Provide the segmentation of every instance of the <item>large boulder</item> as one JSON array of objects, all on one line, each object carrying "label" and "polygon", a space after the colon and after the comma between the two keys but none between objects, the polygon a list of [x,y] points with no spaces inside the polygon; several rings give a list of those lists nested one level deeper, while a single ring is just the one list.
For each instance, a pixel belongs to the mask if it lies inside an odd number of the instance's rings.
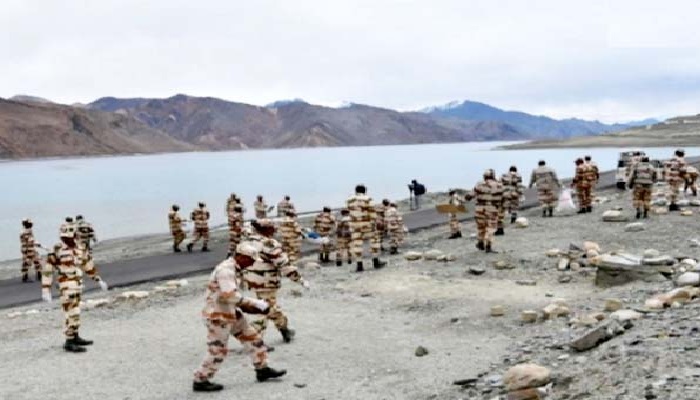
[{"label": "large boulder", "polygon": [[520,390],[545,386],[551,382],[551,371],[547,368],[531,363],[527,363],[514,366],[509,369],[503,377],[503,381],[506,391],[511,392]]},{"label": "large boulder", "polygon": [[696,272],[686,272],[677,277],[676,282],[678,286],[700,286],[700,273]]},{"label": "large boulder", "polygon": [[596,263],[598,267],[596,274],[596,285],[600,287],[607,287],[620,285],[639,280],[647,282],[661,282],[667,280],[656,265],[642,265],[641,259],[636,259],[630,256],[622,254],[618,255],[614,255],[604,254],[597,258]]}]

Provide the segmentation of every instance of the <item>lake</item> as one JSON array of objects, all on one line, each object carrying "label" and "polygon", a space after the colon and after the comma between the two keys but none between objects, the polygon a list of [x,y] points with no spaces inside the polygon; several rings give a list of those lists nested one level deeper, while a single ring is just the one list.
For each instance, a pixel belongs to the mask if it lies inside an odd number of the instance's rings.
[{"label": "lake", "polygon": [[[573,176],[575,158],[589,153],[603,170],[615,169],[619,148],[531,150],[490,150],[505,143],[482,143],[268,150],[59,159],[0,162],[0,186],[4,188],[1,203],[0,260],[20,258],[19,236],[22,218],[34,220],[36,239],[46,246],[58,241],[58,228],[66,215],[83,214],[94,226],[100,240],[127,236],[168,232],[167,214],[172,203],[180,204],[182,215],[186,217],[199,200],[206,202],[212,214],[212,224],[225,224],[224,203],[232,191],[242,197],[250,215],[256,194],[263,194],[270,205],[276,204],[287,193],[300,211],[319,210],[323,205],[338,206],[353,193],[356,183],[364,183],[375,200],[383,198],[400,199],[408,197],[407,184],[414,178],[425,185],[429,191],[441,191],[451,187],[472,187],[486,168],[494,168],[499,176],[511,165],[517,165],[526,182],[539,159],[544,159],[557,170],[561,178]],[[653,158],[670,158],[674,148],[643,149]],[[700,148],[687,148],[687,156],[700,155]]]}]

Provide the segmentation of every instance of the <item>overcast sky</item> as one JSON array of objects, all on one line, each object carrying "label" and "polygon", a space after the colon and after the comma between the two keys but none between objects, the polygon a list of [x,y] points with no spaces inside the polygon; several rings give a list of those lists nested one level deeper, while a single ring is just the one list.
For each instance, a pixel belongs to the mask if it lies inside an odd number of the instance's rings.
[{"label": "overcast sky", "polygon": [[302,98],[308,102],[334,106],[350,101],[409,111],[462,99],[481,101],[503,108],[549,115],[557,118],[572,117],[617,121],[700,113],[700,2],[693,0],[586,0],[443,0],[423,1],[246,0],[98,0],[3,0],[0,15],[0,98],[26,93],[65,103],[89,102],[103,96],[130,97],[167,97],[178,93],[215,97],[261,105],[280,99]]}]

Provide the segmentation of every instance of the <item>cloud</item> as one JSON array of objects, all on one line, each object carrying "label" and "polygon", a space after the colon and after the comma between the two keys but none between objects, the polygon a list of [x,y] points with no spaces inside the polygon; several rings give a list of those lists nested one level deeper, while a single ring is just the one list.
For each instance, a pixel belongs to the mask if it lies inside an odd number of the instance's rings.
[{"label": "cloud", "polygon": [[466,98],[510,108],[562,117],[578,116],[609,121],[700,112],[692,105],[700,103],[700,37],[691,18],[700,8],[691,1],[527,1],[504,0],[496,1],[329,1],[169,1],[103,0],[96,2],[65,0],[60,2],[9,0],[0,16],[5,36],[0,41],[0,50],[5,58],[0,66],[0,97],[24,92],[64,102],[87,102],[102,96],[169,96],[176,93],[213,96],[261,105],[280,99],[300,97],[310,102],[333,105],[348,101],[409,110]]}]

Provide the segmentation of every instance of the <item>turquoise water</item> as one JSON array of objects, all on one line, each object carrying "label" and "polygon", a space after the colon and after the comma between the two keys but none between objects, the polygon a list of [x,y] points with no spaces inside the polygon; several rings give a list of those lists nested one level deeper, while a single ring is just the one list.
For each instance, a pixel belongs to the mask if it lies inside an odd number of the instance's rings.
[{"label": "turquoise water", "polygon": [[[571,176],[574,171],[573,159],[590,153],[603,170],[615,168],[619,149],[578,149],[489,151],[503,142],[427,145],[245,151],[209,153],[195,153],[25,161],[0,163],[0,187],[5,188],[1,198],[2,212],[0,216],[0,260],[19,258],[20,220],[28,217],[34,220],[37,240],[46,245],[57,241],[58,227],[66,215],[82,214],[95,225],[99,239],[168,232],[167,213],[171,204],[178,203],[186,216],[198,201],[205,201],[211,210],[213,224],[225,224],[224,204],[229,194],[235,192],[241,195],[250,214],[256,194],[263,194],[270,205],[275,204],[287,193],[300,211],[318,210],[324,205],[339,206],[353,191],[357,183],[367,184],[371,197],[399,199],[408,197],[407,184],[414,178],[426,185],[429,191],[445,190],[450,187],[468,187],[474,184],[486,168],[494,168],[499,175],[514,163],[526,179],[539,159],[544,159],[557,170],[562,178]],[[644,149],[654,158],[669,158],[673,148]],[[700,155],[700,148],[686,149],[689,156]]]}]

